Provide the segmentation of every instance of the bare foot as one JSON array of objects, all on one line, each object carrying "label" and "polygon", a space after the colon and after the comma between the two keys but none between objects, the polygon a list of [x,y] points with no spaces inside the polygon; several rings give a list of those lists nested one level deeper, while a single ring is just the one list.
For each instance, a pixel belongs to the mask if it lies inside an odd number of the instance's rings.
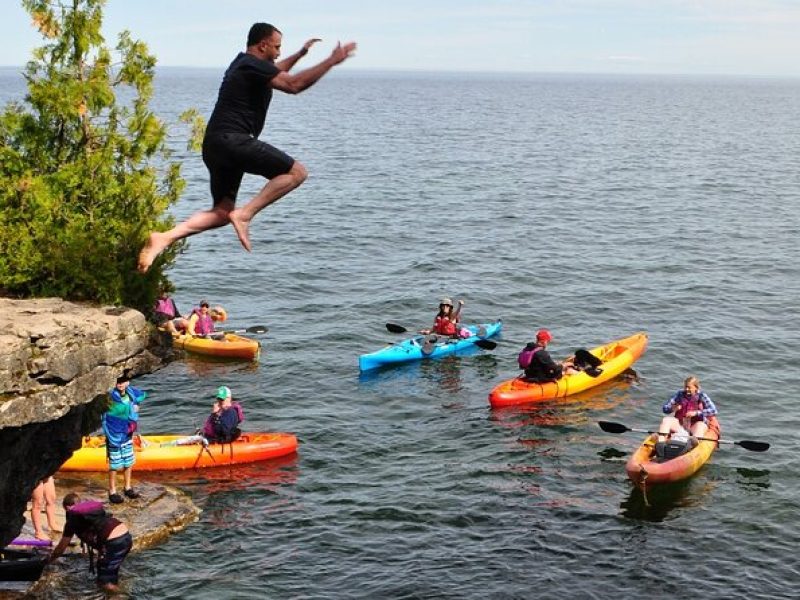
[{"label": "bare foot", "polygon": [[165,234],[158,232],[152,232],[149,237],[145,245],[139,253],[137,270],[141,273],[146,273],[149,269],[153,262],[160,253],[169,246],[170,242],[168,238]]},{"label": "bare foot", "polygon": [[239,219],[238,210],[234,210],[229,213],[229,219],[242,245],[249,252],[251,252],[251,246],[248,235],[249,225],[249,220]]},{"label": "bare foot", "polygon": [[35,534],[35,539],[45,541],[51,541],[49,535],[45,534],[44,532],[40,532]]}]

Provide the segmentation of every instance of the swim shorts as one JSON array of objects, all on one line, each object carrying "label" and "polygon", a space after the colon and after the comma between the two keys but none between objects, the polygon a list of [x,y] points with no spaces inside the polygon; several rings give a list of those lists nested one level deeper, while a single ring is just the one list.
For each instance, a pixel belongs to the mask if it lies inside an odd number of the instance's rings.
[{"label": "swim shorts", "polygon": [[247,134],[235,133],[208,135],[204,140],[202,154],[203,160],[209,171],[211,192],[215,206],[225,198],[235,201],[242,178],[244,173],[257,174],[269,179],[288,172],[295,162],[291,156],[276,148]]},{"label": "swim shorts", "polygon": [[128,440],[119,447],[111,446],[107,446],[107,453],[110,471],[116,471],[133,466],[135,462],[133,444],[133,440]]},{"label": "swim shorts", "polygon": [[105,583],[118,584],[119,572],[122,563],[132,547],[132,537],[130,533],[125,534],[104,543],[102,554],[98,559],[97,566],[97,580],[98,584],[107,584]]}]

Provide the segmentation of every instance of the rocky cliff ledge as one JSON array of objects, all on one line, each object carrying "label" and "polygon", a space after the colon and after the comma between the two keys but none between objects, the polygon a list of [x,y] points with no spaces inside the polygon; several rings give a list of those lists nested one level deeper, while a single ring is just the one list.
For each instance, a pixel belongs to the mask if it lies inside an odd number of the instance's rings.
[{"label": "rocky cliff ledge", "polygon": [[20,530],[24,521],[23,513],[35,483],[40,479],[55,472],[80,444],[82,436],[96,429],[109,390],[123,371],[127,370],[131,376],[154,371],[163,365],[168,351],[140,312],[131,309],[78,304],[52,298],[48,299],[16,300],[0,298],[0,547],[5,546]]}]

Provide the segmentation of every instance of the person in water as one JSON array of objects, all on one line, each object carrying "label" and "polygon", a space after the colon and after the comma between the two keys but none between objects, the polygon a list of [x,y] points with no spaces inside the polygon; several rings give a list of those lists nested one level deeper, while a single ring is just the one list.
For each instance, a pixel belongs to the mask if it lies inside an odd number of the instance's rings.
[{"label": "person in water", "polygon": [[560,380],[564,375],[570,375],[578,372],[570,359],[560,362],[554,361],[546,349],[548,345],[554,338],[548,329],[540,329],[536,334],[535,342],[528,343],[522,351],[518,359],[520,368],[524,369],[524,377],[531,382],[542,383]]},{"label": "person in water", "polygon": [[75,534],[90,550],[90,564],[93,568],[93,553],[98,552],[97,567],[97,583],[105,592],[118,592],[119,572],[122,563],[132,548],[133,539],[126,525],[105,511],[100,501],[82,501],[78,493],[68,493],[63,500],[66,518],[64,530],[61,538],[48,559],[49,564],[63,554]]},{"label": "person in water", "polygon": [[[444,297],[439,304],[439,309],[434,321],[432,328],[419,331],[424,335],[435,334],[453,337],[462,335],[462,331],[460,327],[460,316],[462,308],[465,304],[463,300],[458,300],[458,308],[454,311],[453,301],[448,297]],[[469,337],[469,331],[466,331],[466,337]]]},{"label": "person in water", "polygon": [[220,386],[217,391],[216,398],[211,413],[206,420],[202,432],[203,436],[210,442],[229,443],[236,440],[242,433],[238,426],[244,421],[244,414],[241,405],[233,400],[232,393],[228,386]]},{"label": "person in water", "polygon": [[711,429],[715,430],[718,436],[720,429],[716,417],[718,413],[716,406],[708,395],[701,389],[699,379],[695,376],[690,376],[685,379],[683,389],[677,391],[662,407],[662,411],[667,415],[663,418],[659,427],[659,434],[658,441],[663,442],[668,438],[678,441],[687,441],[690,435],[701,439]]},{"label": "person in water", "polygon": [[[225,72],[216,104],[208,123],[204,137],[202,155],[209,172],[213,208],[198,212],[166,232],[152,231],[138,258],[138,271],[145,273],[157,256],[177,240],[230,223],[245,250],[250,251],[249,224],[256,214],[302,184],[308,176],[304,165],[279,149],[259,139],[264,125],[274,89],[291,94],[297,94],[312,86],[334,67],[352,56],[356,48],[356,43],[337,44],[329,56],[318,64],[294,74],[288,72],[320,39],[310,38],[299,51],[276,63],[281,51],[282,33],[270,23],[255,23],[249,30],[245,52],[240,52]],[[259,174],[269,180],[262,190],[243,207],[234,208],[243,173]]]}]

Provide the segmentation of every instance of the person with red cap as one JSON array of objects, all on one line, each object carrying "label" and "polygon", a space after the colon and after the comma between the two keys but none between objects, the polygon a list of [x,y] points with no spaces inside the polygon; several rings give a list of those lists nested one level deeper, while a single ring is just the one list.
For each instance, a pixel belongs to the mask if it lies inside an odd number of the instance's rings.
[{"label": "person with red cap", "polygon": [[554,361],[546,349],[547,345],[553,338],[551,333],[546,329],[540,329],[536,334],[536,341],[527,344],[518,357],[519,366],[524,370],[524,375],[527,380],[541,383],[558,380],[565,375],[570,375],[578,372],[570,359],[559,363]]}]

